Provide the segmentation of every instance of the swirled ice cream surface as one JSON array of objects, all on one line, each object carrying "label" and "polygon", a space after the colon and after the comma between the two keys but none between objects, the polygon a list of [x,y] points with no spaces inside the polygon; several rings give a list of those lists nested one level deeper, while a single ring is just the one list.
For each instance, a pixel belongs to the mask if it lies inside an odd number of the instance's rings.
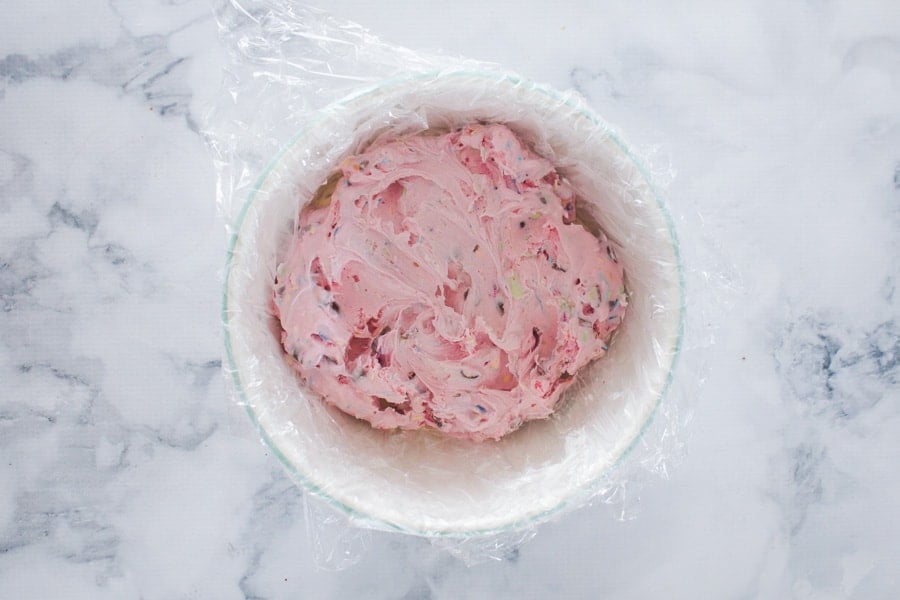
[{"label": "swirled ice cream surface", "polygon": [[442,135],[414,135],[377,143],[343,162],[329,202],[305,207],[299,214],[298,226],[274,282],[274,308],[282,326],[282,342],[289,361],[309,389],[348,414],[366,420],[378,428],[434,428],[453,436],[475,440],[498,439],[529,420],[548,417],[579,370],[605,354],[612,334],[625,315],[627,303],[622,270],[610,241],[601,233],[596,236],[575,220],[575,193],[550,162],[534,153],[506,125],[473,124]]}]

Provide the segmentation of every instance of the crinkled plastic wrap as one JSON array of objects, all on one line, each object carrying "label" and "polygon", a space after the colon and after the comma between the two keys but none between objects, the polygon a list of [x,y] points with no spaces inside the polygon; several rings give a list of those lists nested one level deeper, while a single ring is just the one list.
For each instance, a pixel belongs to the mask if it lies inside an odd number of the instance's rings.
[{"label": "crinkled plastic wrap", "polygon": [[[691,355],[710,341],[703,323],[691,331],[692,302],[685,297],[700,271],[685,270],[673,220],[643,161],[573,92],[560,92],[482,63],[426,55],[386,44],[356,25],[337,22],[324,13],[275,0],[233,0],[218,11],[223,39],[232,56],[220,101],[209,116],[205,131],[219,169],[219,201],[232,238],[227,252],[223,305],[227,371],[235,402],[244,407],[268,445],[317,507],[306,511],[313,543],[322,564],[340,569],[365,550],[365,541],[352,532],[377,529],[429,537],[469,562],[501,557],[533,535],[538,524],[593,502],[613,503],[626,516],[634,506],[638,486],[650,475],[667,476],[668,466],[680,453],[690,405],[703,374]],[[613,239],[627,279],[630,309],[606,356],[580,371],[553,418],[531,422],[497,442],[466,442],[431,432],[378,430],[337,410],[305,391],[284,357],[271,301],[275,270],[287,249],[300,208],[311,200],[342,158],[357,152],[377,135],[401,135],[477,121],[504,123],[557,167],[578,192],[578,216]]]}]

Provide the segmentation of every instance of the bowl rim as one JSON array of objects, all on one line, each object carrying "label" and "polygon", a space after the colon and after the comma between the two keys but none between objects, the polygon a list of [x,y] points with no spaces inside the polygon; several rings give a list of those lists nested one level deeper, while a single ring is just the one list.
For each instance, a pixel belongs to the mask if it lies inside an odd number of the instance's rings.
[{"label": "bowl rim", "polygon": [[[669,393],[683,344],[686,318],[685,293],[685,272],[679,240],[672,216],[645,164],[606,123],[584,103],[551,87],[512,74],[485,70],[458,69],[434,71],[400,76],[380,81],[353,92],[323,107],[280,148],[268,162],[254,182],[234,222],[226,251],[221,307],[225,350],[232,383],[247,414],[264,443],[305,491],[311,493],[350,518],[386,530],[427,537],[450,538],[467,538],[488,536],[514,532],[546,521],[554,515],[563,511],[576,499],[590,497],[600,482],[629,456],[655,419],[662,401]],[[329,112],[376,93],[417,82],[450,77],[470,77],[511,84],[541,93],[577,112],[603,130],[636,169],[653,197],[666,225],[675,258],[679,296],[678,324],[673,353],[664,383],[645,421],[629,444],[613,462],[593,480],[582,486],[553,507],[495,528],[464,530],[431,530],[405,526],[372,515],[350,506],[325,491],[292,463],[265,430],[247,396],[233,351],[230,329],[229,288],[236,247],[247,214],[261,188],[275,167],[307,131],[327,118]]]}]

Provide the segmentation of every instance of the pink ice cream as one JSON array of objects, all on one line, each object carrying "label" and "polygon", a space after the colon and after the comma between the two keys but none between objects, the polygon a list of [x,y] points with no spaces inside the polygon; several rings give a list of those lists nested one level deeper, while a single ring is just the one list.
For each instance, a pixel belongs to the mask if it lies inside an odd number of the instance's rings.
[{"label": "pink ice cream", "polygon": [[626,303],[622,268],[607,237],[593,235],[575,220],[575,197],[571,186],[558,175],[551,163],[529,150],[506,126],[470,125],[444,135],[419,135],[374,144],[363,153],[345,160],[329,204],[304,208],[284,263],[278,267],[274,295],[275,309],[283,327],[282,342],[291,363],[310,390],[347,413],[381,428],[435,428],[450,435],[476,440],[497,439],[529,420],[548,417],[580,368],[605,354],[612,333],[624,318]]}]

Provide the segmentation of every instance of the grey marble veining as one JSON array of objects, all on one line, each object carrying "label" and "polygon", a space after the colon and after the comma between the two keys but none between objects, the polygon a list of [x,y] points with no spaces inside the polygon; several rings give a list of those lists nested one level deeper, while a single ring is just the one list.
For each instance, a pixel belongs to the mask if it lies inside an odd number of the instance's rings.
[{"label": "grey marble veining", "polygon": [[[666,193],[677,214],[702,214],[703,228],[681,230],[682,239],[716,239],[717,259],[741,276],[733,304],[710,317],[719,322],[706,385],[695,403],[687,456],[668,478],[645,486],[635,519],[620,522],[603,506],[585,508],[546,526],[505,560],[470,566],[422,540],[375,532],[350,532],[316,512],[320,527],[307,531],[306,516],[322,509],[304,498],[224,395],[218,310],[225,233],[216,213],[213,171],[197,127],[204,108],[218,91],[223,55],[206,0],[95,0],[72,4],[41,0],[5,6],[0,39],[0,519],[0,598],[507,598],[536,597],[697,598],[894,598],[900,585],[900,523],[896,507],[900,448],[900,112],[900,14],[890,2],[756,2],[676,8],[662,2],[617,5],[460,2],[426,9],[342,0],[328,6],[338,18],[356,20],[393,42],[498,62],[530,78],[579,91],[632,142],[674,171]],[[345,564],[344,552],[360,561],[337,573],[316,567]]]}]

